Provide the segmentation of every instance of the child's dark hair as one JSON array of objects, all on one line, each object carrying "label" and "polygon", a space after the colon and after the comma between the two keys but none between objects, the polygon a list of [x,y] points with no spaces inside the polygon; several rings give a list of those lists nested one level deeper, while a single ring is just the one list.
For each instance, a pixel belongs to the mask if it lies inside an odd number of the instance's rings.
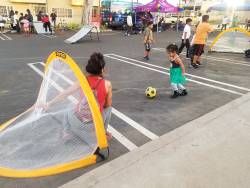
[{"label": "child's dark hair", "polygon": [[96,75],[100,75],[102,73],[102,69],[105,67],[105,63],[104,56],[100,53],[94,53],[90,56],[90,60],[89,58],[88,63],[86,67],[86,71],[91,74]]},{"label": "child's dark hair", "polygon": [[209,18],[209,15],[203,15],[202,18],[202,22],[208,22]]},{"label": "child's dark hair", "polygon": [[173,52],[171,53],[175,52],[178,53],[178,46],[175,44],[171,44],[167,46],[166,49],[168,52]]},{"label": "child's dark hair", "polygon": [[147,21],[147,26],[149,26],[153,24],[152,20],[151,22],[150,20],[148,23]]},{"label": "child's dark hair", "polygon": [[192,20],[191,18],[187,18],[186,21],[187,24],[193,21]]}]

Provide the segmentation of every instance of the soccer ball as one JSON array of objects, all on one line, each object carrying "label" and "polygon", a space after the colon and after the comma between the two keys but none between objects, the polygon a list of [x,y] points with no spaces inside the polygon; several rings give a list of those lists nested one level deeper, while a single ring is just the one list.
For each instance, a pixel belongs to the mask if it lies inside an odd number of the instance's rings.
[{"label": "soccer ball", "polygon": [[148,87],[145,92],[146,97],[153,99],[152,98],[156,97],[157,92],[156,88],[150,87]]}]

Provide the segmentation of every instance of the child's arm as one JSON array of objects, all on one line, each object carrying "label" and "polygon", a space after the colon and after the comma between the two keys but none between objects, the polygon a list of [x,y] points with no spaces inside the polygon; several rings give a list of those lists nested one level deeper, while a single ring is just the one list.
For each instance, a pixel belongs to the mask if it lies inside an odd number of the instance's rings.
[{"label": "child's arm", "polygon": [[180,66],[182,70],[182,74],[185,75],[185,68],[183,63],[181,59],[178,57],[178,59],[177,57],[175,61],[180,65]]},{"label": "child's arm", "polygon": [[105,86],[107,89],[107,96],[104,107],[105,108],[112,106],[112,85],[110,81],[105,81]]},{"label": "child's arm", "polygon": [[75,85],[70,86],[67,90],[58,95],[52,99],[52,100],[45,104],[36,104],[35,107],[37,108],[41,108],[48,109],[48,107],[53,105],[64,99],[73,94],[76,90],[80,88],[79,84],[75,84]]}]

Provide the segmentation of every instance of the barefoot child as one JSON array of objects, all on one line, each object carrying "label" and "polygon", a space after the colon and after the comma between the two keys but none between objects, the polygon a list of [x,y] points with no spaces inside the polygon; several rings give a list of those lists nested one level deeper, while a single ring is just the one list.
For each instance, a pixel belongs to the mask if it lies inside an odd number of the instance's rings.
[{"label": "barefoot child", "polygon": [[185,73],[185,69],[184,65],[182,61],[178,55],[178,46],[174,44],[170,44],[166,49],[167,50],[167,54],[170,60],[170,80],[171,86],[173,90],[173,96],[172,94],[171,98],[176,98],[179,96],[185,96],[188,94],[186,88],[181,84],[185,84],[186,82]]},{"label": "barefoot child", "polygon": [[149,60],[149,54],[151,50],[151,44],[154,42],[152,28],[153,30],[153,22],[151,21],[149,21],[147,25],[147,27],[145,31],[144,38],[145,51],[144,56],[144,60]]}]

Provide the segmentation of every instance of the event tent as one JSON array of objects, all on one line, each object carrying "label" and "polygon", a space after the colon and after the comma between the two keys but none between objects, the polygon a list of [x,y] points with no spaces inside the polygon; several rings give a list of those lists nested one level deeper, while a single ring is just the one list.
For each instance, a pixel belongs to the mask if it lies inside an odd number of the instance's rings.
[{"label": "event tent", "polygon": [[137,12],[141,12],[148,11],[153,12],[170,13],[174,13],[178,12],[178,7],[176,7],[173,5],[172,5],[165,0],[153,0],[153,1],[145,5],[136,7],[133,9]]}]

